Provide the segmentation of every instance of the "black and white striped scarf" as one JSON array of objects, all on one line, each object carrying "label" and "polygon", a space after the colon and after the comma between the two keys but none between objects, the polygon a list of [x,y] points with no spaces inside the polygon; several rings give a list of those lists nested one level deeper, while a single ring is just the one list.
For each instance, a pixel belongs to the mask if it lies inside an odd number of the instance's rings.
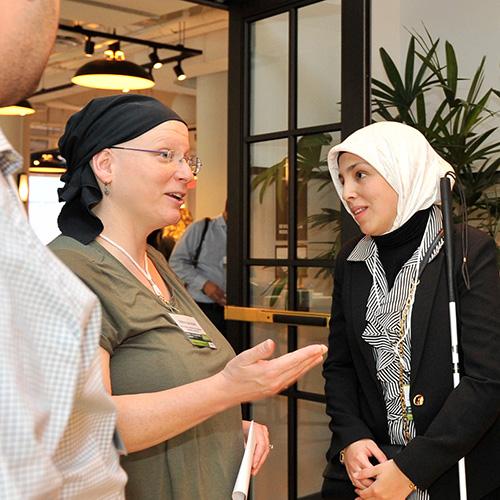
[{"label": "black and white striped scarf", "polygon": [[[370,236],[365,236],[356,246],[349,256],[347,261],[365,261],[373,277],[373,282],[368,299],[366,317],[367,325],[361,337],[372,347],[376,366],[377,377],[382,387],[387,414],[389,436],[392,444],[405,444],[399,382],[400,372],[399,348],[400,336],[399,332],[401,317],[413,283],[418,278],[420,263],[442,228],[442,217],[439,208],[435,205],[430,213],[426,228],[420,244],[408,261],[403,265],[397,275],[392,289],[389,291],[384,269],[378,255],[376,243]],[[403,351],[404,383],[410,385],[411,355],[411,314],[413,303],[413,298],[406,323],[405,334],[403,338]],[[418,490],[407,498],[422,500],[429,500],[428,492]],[[443,244],[443,239],[440,239],[429,257],[428,263],[438,254]],[[411,439],[415,436],[415,428],[413,420],[408,420]],[[409,413],[412,408],[407,408]]]}]

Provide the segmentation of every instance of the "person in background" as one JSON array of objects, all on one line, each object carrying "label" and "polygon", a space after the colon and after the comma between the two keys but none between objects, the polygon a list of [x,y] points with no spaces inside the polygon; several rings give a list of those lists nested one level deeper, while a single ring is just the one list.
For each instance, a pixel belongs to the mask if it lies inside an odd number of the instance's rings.
[{"label": "person in background", "polygon": [[[116,415],[111,399],[104,389],[97,348],[101,324],[100,308],[96,298],[37,238],[29,225],[12,177],[22,168],[22,159],[13,149],[0,129],[0,409],[0,498],[14,500],[70,498],[91,499],[122,498],[126,477],[119,465],[118,455],[113,443]],[[54,42],[59,14],[59,2],[55,0],[0,0],[0,105],[11,105],[28,96],[35,90]]]},{"label": "person in background", "polygon": [[[230,345],[200,310],[159,252],[147,245],[147,236],[155,229],[177,223],[189,184],[201,166],[199,159],[190,157],[188,127],[177,114],[149,95],[122,94],[93,100],[69,119],[58,146],[68,165],[59,194],[64,203],[58,221],[62,233],[49,246],[99,297],[103,308],[103,316],[100,352],[106,385],[118,410],[118,427],[129,453],[121,462],[128,475],[126,499],[183,500],[230,499],[251,423],[242,420],[240,403],[260,399],[281,391],[322,360],[326,346],[312,345],[271,360],[274,344],[270,339],[236,356]],[[255,424],[256,448],[252,463],[252,473],[256,475],[270,451],[268,431],[264,425]]]},{"label": "person in background", "polygon": [[224,307],[226,303],[226,263],[227,247],[227,201],[224,212],[214,219],[205,218],[190,225],[176,244],[169,260],[170,266],[185,285],[188,291],[202,310],[222,334],[226,336],[226,323],[224,317]]},{"label": "person in background", "polygon": [[496,500],[500,498],[500,362],[500,293],[495,242],[486,234],[471,227],[457,225],[454,231],[455,259],[454,268],[457,302],[461,380],[454,389],[448,296],[440,204],[440,179],[454,169],[440,157],[418,130],[398,122],[379,122],[362,128],[331,149],[328,158],[330,172],[339,197],[364,234],[345,244],[336,261],[328,356],[324,364],[325,390],[332,437],[322,494],[325,499],[447,500],[459,498],[458,461],[465,456],[468,500]]},{"label": "person in background", "polygon": [[169,235],[165,235],[162,228],[154,231],[149,235],[147,239],[147,243],[162,253],[166,260],[168,261],[172,252],[176,242],[173,236]]}]

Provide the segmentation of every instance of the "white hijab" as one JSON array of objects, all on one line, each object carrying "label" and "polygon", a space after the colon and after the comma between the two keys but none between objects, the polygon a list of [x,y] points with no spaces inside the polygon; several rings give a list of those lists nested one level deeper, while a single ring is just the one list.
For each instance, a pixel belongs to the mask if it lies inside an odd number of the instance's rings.
[{"label": "white hijab", "polygon": [[440,203],[439,180],[448,172],[453,172],[452,166],[438,155],[421,133],[413,127],[397,122],[377,122],[356,131],[345,140],[331,149],[328,155],[328,166],[337,192],[347,211],[352,214],[342,197],[343,187],[338,178],[338,157],[341,152],[347,152],[361,157],[378,171],[398,194],[397,214],[393,225],[389,232],[396,230],[412,217],[416,212],[427,208],[434,204]]}]

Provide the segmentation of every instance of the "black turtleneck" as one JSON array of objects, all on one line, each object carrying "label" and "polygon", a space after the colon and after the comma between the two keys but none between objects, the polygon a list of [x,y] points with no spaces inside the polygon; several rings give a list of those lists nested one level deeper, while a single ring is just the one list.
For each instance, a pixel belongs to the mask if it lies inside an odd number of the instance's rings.
[{"label": "black turtleneck", "polygon": [[417,212],[401,227],[387,234],[373,237],[378,249],[379,257],[385,272],[389,290],[391,289],[394,283],[396,276],[404,264],[411,256],[418,247],[424,234],[429,215],[432,207]]}]

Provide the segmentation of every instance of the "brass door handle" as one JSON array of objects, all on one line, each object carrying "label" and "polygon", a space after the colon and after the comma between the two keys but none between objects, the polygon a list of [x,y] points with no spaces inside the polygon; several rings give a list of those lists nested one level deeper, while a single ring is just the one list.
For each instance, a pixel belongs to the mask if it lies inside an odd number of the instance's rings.
[{"label": "brass door handle", "polygon": [[244,307],[227,305],[224,309],[224,315],[226,320],[230,320],[250,322],[272,323],[281,324],[325,327],[329,327],[330,315],[326,313],[305,312],[299,311],[270,309],[249,307]]}]

